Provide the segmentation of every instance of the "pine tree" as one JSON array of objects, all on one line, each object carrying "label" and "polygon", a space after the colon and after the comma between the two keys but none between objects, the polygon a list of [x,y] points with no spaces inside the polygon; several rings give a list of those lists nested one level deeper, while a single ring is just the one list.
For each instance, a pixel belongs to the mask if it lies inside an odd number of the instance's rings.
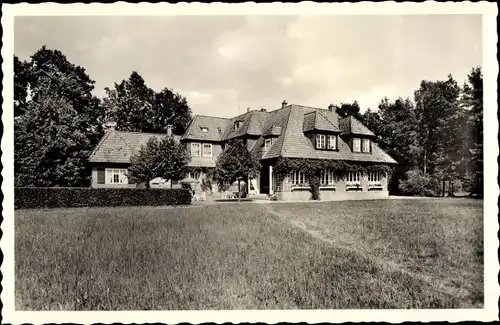
[{"label": "pine tree", "polygon": [[480,67],[476,67],[469,73],[467,82],[466,82],[463,87],[462,105],[468,110],[468,119],[467,124],[471,140],[469,147],[469,154],[470,160],[469,168],[472,172],[474,176],[474,183],[472,193],[480,197],[483,197],[483,188],[484,184],[483,171],[483,81],[482,70]]}]

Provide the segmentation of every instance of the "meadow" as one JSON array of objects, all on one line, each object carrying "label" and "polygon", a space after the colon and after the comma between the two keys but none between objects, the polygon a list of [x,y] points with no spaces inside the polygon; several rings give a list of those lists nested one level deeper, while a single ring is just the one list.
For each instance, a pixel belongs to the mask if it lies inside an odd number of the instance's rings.
[{"label": "meadow", "polygon": [[15,288],[16,310],[147,310],[250,309],[453,308],[480,308],[483,304],[483,201],[470,199],[421,199],[303,203],[232,203],[180,208],[138,207],[15,210]]}]

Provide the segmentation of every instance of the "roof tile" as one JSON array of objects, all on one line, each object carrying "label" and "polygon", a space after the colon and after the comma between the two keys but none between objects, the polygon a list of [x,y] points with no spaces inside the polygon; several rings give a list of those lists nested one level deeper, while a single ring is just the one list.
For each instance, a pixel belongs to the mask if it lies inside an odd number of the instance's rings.
[{"label": "roof tile", "polygon": [[[137,132],[128,132],[112,130],[105,134],[90,156],[88,161],[95,163],[130,163],[130,158],[134,153],[139,151],[142,145],[146,145],[149,140],[153,137],[161,139],[167,136],[166,134],[141,133]],[[179,140],[178,135],[175,139]]]},{"label": "roof tile", "polygon": [[[339,131],[343,134],[357,134],[371,136],[375,135],[354,117],[339,119],[336,113],[323,109],[297,105],[289,105],[289,106],[268,112],[260,111],[251,111],[230,119],[198,115],[194,117],[186,132],[180,139],[189,139],[201,141],[222,141],[243,135],[261,135],[251,149],[252,154],[256,154],[260,159],[270,159],[280,157],[342,160],[386,163],[395,163],[397,162],[374,143],[371,154],[361,153],[353,153],[347,144],[339,136],[338,141],[338,151],[316,150],[313,144],[303,132],[307,130]],[[137,151],[153,136],[162,137],[166,134],[153,134],[113,131],[105,135],[92,154],[89,161],[96,162],[128,163],[133,152]],[[189,165],[206,167],[215,166],[215,161],[211,158],[200,158],[194,157]],[[273,136],[274,140],[270,149],[264,153],[264,137]],[[243,121],[242,126],[237,130],[233,130],[233,123],[238,120]],[[201,127],[207,127],[209,132],[203,132]]]},{"label": "roof tile", "polygon": [[[210,141],[221,141],[223,134],[229,123],[229,119],[224,118],[207,116],[201,115],[196,115],[191,122],[183,136],[182,135],[181,140],[187,140]],[[208,128],[208,132],[205,132],[201,129]]]},{"label": "roof tile", "polygon": [[[222,138],[224,140],[228,140],[232,138],[239,137],[245,135],[261,135],[263,126],[271,114],[272,116],[272,112],[262,111],[257,111],[253,110],[237,116],[230,119],[227,127]],[[235,122],[239,121],[243,124],[235,131],[233,127]]]},{"label": "roof tile", "polygon": [[344,118],[339,121],[340,129],[342,135],[349,134],[362,135],[371,136],[375,136],[375,134],[371,131],[358,120],[354,117],[353,116],[349,116]]}]

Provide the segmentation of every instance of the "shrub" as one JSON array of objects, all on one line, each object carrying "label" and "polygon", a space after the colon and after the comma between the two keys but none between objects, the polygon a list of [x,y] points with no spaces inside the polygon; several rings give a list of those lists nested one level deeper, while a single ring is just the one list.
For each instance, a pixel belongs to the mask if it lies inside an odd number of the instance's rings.
[{"label": "shrub", "polygon": [[422,171],[418,170],[411,170],[406,173],[406,180],[400,181],[399,188],[402,193],[406,195],[423,196],[435,196],[439,194],[439,182],[436,178],[424,175]]},{"label": "shrub", "polygon": [[319,175],[315,174],[312,174],[310,178],[310,182],[311,196],[311,200],[320,200],[320,189],[319,191],[320,183],[320,179]]},{"label": "shrub", "polygon": [[185,189],[158,189],[120,188],[56,188],[19,187],[15,189],[15,209],[28,208],[57,208],[103,206],[149,206],[172,205],[189,205],[191,202],[191,194]]},{"label": "shrub", "polygon": [[201,187],[202,191],[207,192],[212,192],[212,184],[210,180],[211,179],[205,178],[202,180]]}]

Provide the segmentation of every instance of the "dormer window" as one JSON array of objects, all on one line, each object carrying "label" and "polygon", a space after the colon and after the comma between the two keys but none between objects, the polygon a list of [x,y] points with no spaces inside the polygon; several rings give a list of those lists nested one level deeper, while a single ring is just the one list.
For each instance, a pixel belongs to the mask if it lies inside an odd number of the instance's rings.
[{"label": "dormer window", "polygon": [[316,134],[316,149],[331,150],[337,150],[337,135]]},{"label": "dormer window", "polygon": [[234,130],[238,130],[241,126],[242,125],[242,121],[236,121],[234,124]]},{"label": "dormer window", "polygon": [[332,150],[337,150],[337,136],[335,135],[328,135],[327,140],[327,149]]},{"label": "dormer window", "polygon": [[325,149],[326,143],[326,136],[322,134],[318,134],[317,136],[316,134],[316,148],[319,149]]},{"label": "dormer window", "polygon": [[264,148],[265,152],[266,152],[271,148],[272,144],[272,138],[268,139],[265,139]]},{"label": "dormer window", "polygon": [[371,152],[370,151],[370,140],[368,139],[363,139],[362,142],[362,152],[367,153]]},{"label": "dormer window", "polygon": [[361,139],[359,138],[354,138],[353,141],[353,152],[361,152]]},{"label": "dormer window", "polygon": [[209,129],[207,128],[209,127],[201,127],[201,131],[204,133],[207,133]]}]

